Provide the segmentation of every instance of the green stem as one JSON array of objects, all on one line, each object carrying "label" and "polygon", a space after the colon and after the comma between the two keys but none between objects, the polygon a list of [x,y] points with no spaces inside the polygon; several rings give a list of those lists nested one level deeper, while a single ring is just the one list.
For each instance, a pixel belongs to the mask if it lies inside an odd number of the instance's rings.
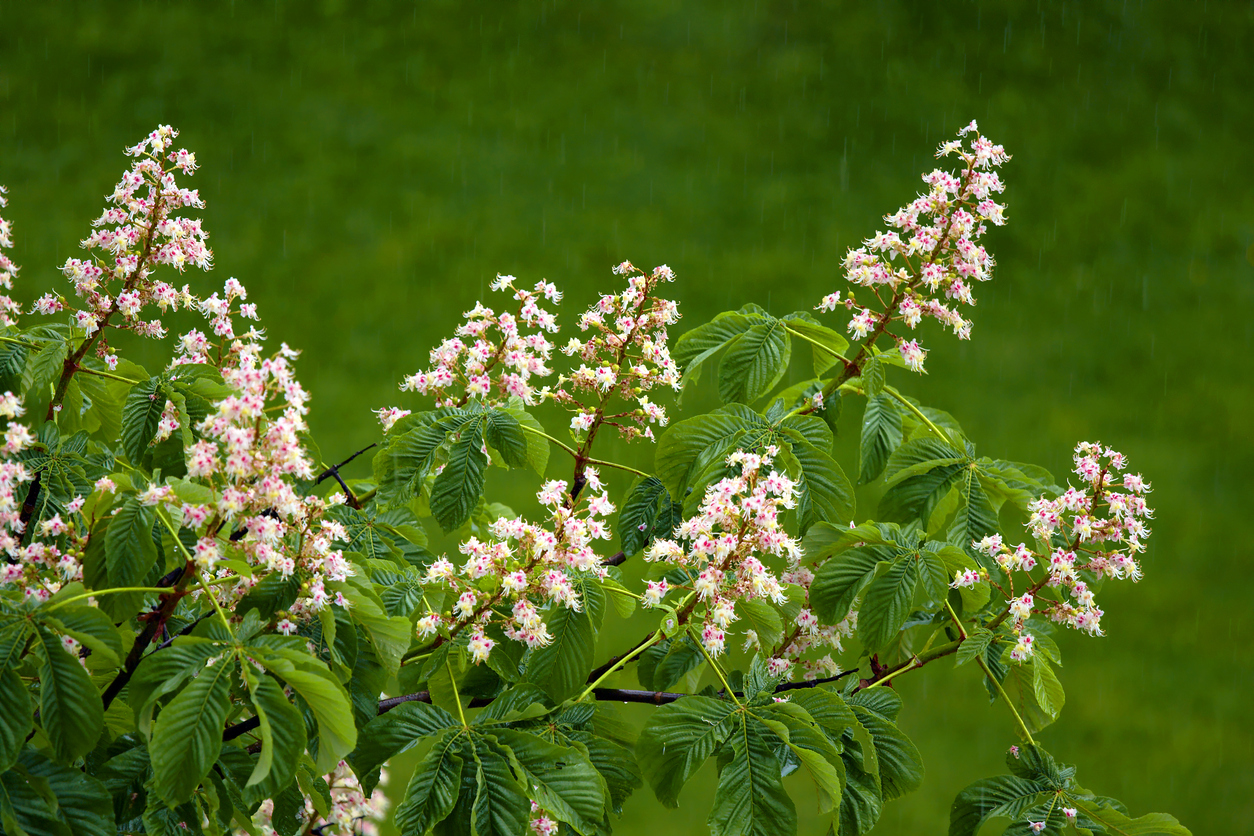
[{"label": "green stem", "polygon": [[946,443],[952,445],[953,443],[947,433],[930,420],[919,408],[912,403],[893,387],[885,385],[884,391],[888,393],[902,404]]},{"label": "green stem", "polygon": [[170,533],[174,542],[187,560],[195,569],[195,573],[198,585],[210,602],[226,629],[230,632],[230,621],[212,593],[210,586],[205,580],[199,569],[195,564],[194,558],[179,538],[177,530],[163,510],[157,509],[157,516],[162,522]]},{"label": "green stem", "polygon": [[45,613],[78,601],[110,594],[124,593],[166,594],[172,591],[168,588],[144,587],[121,587],[89,592],[74,596],[66,599],[55,601],[46,606],[41,608]]},{"label": "green stem", "polygon": [[[992,681],[998,692],[1010,710],[1015,719],[1024,738],[1030,745],[1035,745],[1035,741],[1021,716],[1015,707],[1001,684],[993,675],[982,656],[978,655],[974,658],[990,681]],[[964,641],[967,636],[964,626],[947,599],[945,605],[947,611],[959,631],[961,636]]]},{"label": "green stem", "polygon": [[[519,424],[524,430],[543,437],[555,444],[578,460],[579,454],[575,449],[546,433],[542,431],[524,424]],[[646,477],[651,475],[634,468],[614,462],[585,457],[583,461],[588,464],[619,469]]]},{"label": "green stem", "polygon": [[841,361],[847,366],[851,365],[851,361],[843,355],[835,350],[813,339],[808,336],[785,325],[786,332],[819,348]]},{"label": "green stem", "polygon": [[450,677],[450,681],[454,696],[457,705],[458,715],[463,727],[468,727],[456,681],[456,678],[453,672],[449,661],[446,657],[445,665]]},{"label": "green stem", "polygon": [[110,372],[94,369],[84,366],[80,366],[78,371],[92,375],[114,380],[134,385],[139,382]]},{"label": "green stem", "polygon": [[598,687],[610,676],[616,672],[624,665],[641,653],[656,644],[664,638],[664,634],[659,630],[647,641],[639,645],[632,651],[625,655],[592,683],[588,685],[582,693],[576,698],[575,702],[581,702]]},{"label": "green stem", "polygon": [[920,661],[920,657],[916,655],[906,664],[898,667],[887,673],[866,687],[868,689],[881,686],[903,673],[918,667],[921,667],[924,663]]},{"label": "green stem", "polygon": [[737,706],[742,706],[739,700],[736,696],[719,665],[707,651],[699,636],[694,636],[695,642],[701,652],[722,683],[727,695]]}]

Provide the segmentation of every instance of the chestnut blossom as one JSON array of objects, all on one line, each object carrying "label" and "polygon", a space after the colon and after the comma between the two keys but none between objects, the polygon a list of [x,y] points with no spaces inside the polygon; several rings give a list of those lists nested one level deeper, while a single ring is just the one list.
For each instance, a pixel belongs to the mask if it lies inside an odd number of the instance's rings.
[{"label": "chestnut blossom", "polygon": [[498,276],[491,286],[494,291],[511,292],[518,305],[514,312],[498,311],[478,303],[464,314],[466,323],[458,327],[453,338],[445,340],[430,352],[431,369],[405,377],[399,388],[403,391],[413,391],[434,397],[438,406],[461,406],[473,399],[488,405],[498,405],[516,396],[529,404],[535,403],[540,395],[533,382],[552,374],[548,364],[553,347],[545,334],[557,332],[556,316],[540,306],[542,301],[560,302],[562,295],[552,283],[539,281],[531,291],[516,287],[514,276]]},{"label": "chestnut blossom", "polygon": [[[955,173],[938,169],[922,176],[929,190],[884,219],[890,230],[879,232],[846,254],[843,264],[847,281],[876,297],[884,309],[877,311],[860,303],[853,294],[828,293],[815,309],[834,312],[838,305],[855,312],[845,327],[859,341],[899,320],[912,330],[927,316],[952,329],[961,340],[969,338],[972,324],[958,312],[958,305],[974,305],[973,285],[990,279],[994,260],[978,242],[989,226],[1005,224],[1004,206],[992,199],[1005,188],[995,169],[1010,159],[1003,148],[979,134],[975,121],[958,131],[959,139],[941,144],[936,157],[956,155],[962,165]],[[915,341],[892,334],[907,368],[922,373],[926,351]]]},{"label": "chestnut blossom", "polygon": [[[558,386],[547,395],[574,413],[569,424],[573,434],[581,437],[603,423],[613,424],[624,438],[654,438],[653,426],[665,427],[669,420],[664,408],[650,400],[646,393],[660,385],[679,390],[681,383],[680,371],[669,354],[667,328],[679,321],[678,304],[655,295],[661,284],[675,280],[673,271],[663,264],[647,274],[627,261],[615,266],[614,273],[627,276],[628,287],[619,294],[605,294],[580,317],[579,328],[587,337],[570,339],[561,350],[581,365],[558,378]],[[616,397],[635,405],[619,412],[609,406]]]},{"label": "chestnut blossom", "polygon": [[[557,481],[546,482],[537,495],[540,504],[549,510],[548,525],[531,523],[521,517],[500,517],[489,526],[490,540],[471,537],[459,545],[465,560],[459,567],[445,555],[430,563],[424,579],[429,586],[446,586],[453,596],[451,632],[470,628],[468,650],[474,663],[486,661],[496,643],[485,634],[488,624],[499,624],[505,636],[533,648],[548,645],[552,639],[543,615],[557,606],[577,610],[583,606],[576,584],[583,576],[598,580],[605,577],[604,561],[595,548],[597,540],[608,540],[611,534],[606,520],[616,512],[594,467],[586,472],[589,493],[570,501],[567,482]],[[447,625],[438,612],[428,611],[417,623],[420,637],[431,637]]]},{"label": "chestnut blossom", "polygon": [[[1144,523],[1154,515],[1144,499],[1152,487],[1138,474],[1120,474],[1126,467],[1126,456],[1097,442],[1081,442],[1074,450],[1074,472],[1081,480],[1082,488],[1070,487],[1056,498],[1042,497],[1030,503],[1028,528],[1039,546],[1035,550],[1023,542],[1011,549],[998,534],[972,543],[975,549],[990,558],[1008,576],[1042,567],[1046,576],[1038,581],[1028,575],[1033,590],[1008,601],[1008,615],[1013,632],[1019,641],[1010,656],[1018,662],[1032,657],[1031,635],[1025,633],[1025,625],[1032,614],[1040,614],[1059,624],[1100,636],[1103,611],[1096,603],[1091,584],[1104,578],[1139,581],[1143,572],[1135,555],[1144,552],[1149,530]],[[1050,597],[1040,595],[1042,589],[1053,590]]]}]

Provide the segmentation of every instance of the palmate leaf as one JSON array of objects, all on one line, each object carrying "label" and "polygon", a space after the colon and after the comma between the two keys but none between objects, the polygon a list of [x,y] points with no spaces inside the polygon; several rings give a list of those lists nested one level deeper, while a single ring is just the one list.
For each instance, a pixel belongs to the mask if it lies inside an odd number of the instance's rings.
[{"label": "palmate leaf", "polygon": [[685,386],[696,377],[703,362],[754,325],[767,321],[767,315],[759,308],[747,306],[739,311],[722,312],[708,322],[686,332],[677,340],[671,351],[672,357],[683,372],[683,381]]},{"label": "palmate leaf", "polygon": [[[104,536],[105,552],[108,582],[111,587],[139,586],[156,562],[158,554],[152,533],[156,520],[154,509],[141,503],[137,496],[130,496],[115,515],[110,520]],[[123,593],[129,599],[133,599],[131,606],[138,606],[138,597],[128,593]]]},{"label": "palmate leaf", "polygon": [[135,384],[128,393],[123,404],[121,420],[121,440],[123,450],[132,464],[137,464],[142,460],[149,445],[155,437],[166,399],[164,395],[160,393],[161,381],[160,377],[152,377]]},{"label": "palmate leaf", "polygon": [[823,563],[819,568],[809,590],[809,600],[814,613],[825,623],[834,624],[845,618],[853,604],[874,576],[880,563],[894,560],[899,552],[895,547],[875,546],[866,546],[843,551],[834,555]]},{"label": "palmate leaf", "polygon": [[559,745],[527,732],[508,728],[499,728],[492,731],[492,736],[509,749],[523,772],[533,800],[557,819],[570,825],[578,832],[595,833],[597,823],[603,819],[607,802],[605,788],[600,775],[584,753],[573,747]]},{"label": "palmate leaf", "polygon": [[484,439],[489,446],[498,452],[509,467],[527,467],[531,462],[530,450],[527,439],[528,433],[523,430],[517,418],[508,411],[497,409],[486,411],[484,418]]},{"label": "palmate leaf", "polygon": [[859,461],[859,484],[866,484],[874,480],[882,473],[890,455],[903,441],[901,413],[891,397],[882,393],[868,399],[862,421]]},{"label": "palmate leaf", "polygon": [[497,410],[513,417],[519,423],[526,444],[525,463],[539,476],[544,476],[550,454],[550,442],[543,434],[543,425],[522,408],[505,407]]},{"label": "palmate leaf", "polygon": [[425,834],[434,826],[448,817],[457,803],[464,764],[462,755],[464,744],[461,731],[449,731],[439,737],[414,772],[403,798],[394,811],[394,823],[402,834]]},{"label": "palmate leaf", "polygon": [[596,630],[600,623],[604,608],[604,592],[596,584],[586,583],[582,585],[582,607],[578,611],[555,604],[547,619],[548,629],[553,638],[551,644],[533,650],[527,665],[526,680],[537,685],[554,700],[562,700],[572,695],[584,685],[587,674],[593,665]]},{"label": "palmate leaf", "polygon": [[286,683],[302,698],[317,722],[318,734],[318,754],[314,764],[319,775],[328,772],[355,748],[357,736],[350,699],[343,685],[337,681],[326,667],[305,653],[253,647],[246,649],[249,655],[261,662],[266,669]]},{"label": "palmate leaf", "polygon": [[93,749],[103,730],[103,707],[99,691],[77,659],[67,652],[59,639],[44,625],[36,624],[31,632],[31,646],[38,659],[37,669],[40,681],[40,721],[58,759],[64,763],[71,763]]},{"label": "palmate leaf", "polygon": [[55,763],[36,750],[28,749],[23,752],[19,761],[21,768],[33,783],[38,782],[47,789],[55,801],[55,816],[68,827],[71,836],[116,836],[113,802],[107,789],[102,782],[79,769]]},{"label": "palmate leaf", "polygon": [[753,402],[772,390],[786,372],[791,356],[791,342],[783,321],[772,318],[767,321],[756,323],[730,342],[719,366],[718,387],[720,398],[725,402]]},{"label": "palmate leaf", "polygon": [[473,791],[468,818],[472,833],[478,836],[513,836],[526,832],[530,811],[530,802],[520,776],[511,767],[509,751],[487,736],[467,735],[466,757],[464,756],[463,783],[468,772],[473,776],[475,786]]},{"label": "palmate leaf", "polygon": [[638,761],[658,800],[666,807],[677,807],[679,790],[703,763],[727,740],[735,725],[732,718],[736,708],[731,704],[707,697],[693,696],[657,708],[643,728],[636,747]]},{"label": "palmate leaf", "polygon": [[[1075,785],[1075,767],[1056,764],[1049,754],[1035,744],[1012,749],[1006,760],[1012,774],[979,780],[965,788],[956,798],[951,809],[949,836],[976,836],[990,819],[1009,819],[1011,823],[1005,832],[1024,835],[1036,832],[1029,826],[1031,822],[1045,822],[1044,834],[1061,834],[1069,823],[1080,833],[1090,833],[1096,836],[1190,836],[1190,831],[1169,814],[1151,813],[1135,819],[1128,816],[1122,804],[1112,799],[1100,797]],[[1066,808],[1075,809],[1076,816],[1070,823],[1062,811]]]},{"label": "palmate leaf", "polygon": [[625,555],[632,556],[647,548],[658,537],[669,538],[677,525],[681,522],[682,510],[672,499],[665,486],[658,477],[650,476],[642,479],[632,489],[619,514],[617,529],[621,539],[622,549]]},{"label": "palmate leaf", "polygon": [[864,728],[871,734],[875,747],[882,795],[885,800],[892,800],[919,788],[924,778],[924,766],[918,749],[897,727],[892,719],[874,710],[855,695],[850,700],[850,706]]},{"label": "palmate leaf", "polygon": [[779,762],[759,731],[765,727],[759,722],[754,722],[746,713],[739,713],[728,740],[732,751],[732,759],[721,770],[712,808],[708,821],[712,836],[785,836],[796,832],[797,822],[795,806],[783,787]]},{"label": "palmate leaf", "polygon": [[307,742],[304,722],[299,711],[288,698],[279,684],[271,677],[259,674],[244,664],[243,669],[255,715],[258,717],[261,748],[256,766],[248,779],[246,787],[264,784],[266,791],[264,796],[269,797],[288,786],[294,776],[300,757],[305,751]]},{"label": "palmate leaf", "polygon": [[6,668],[0,671],[0,772],[6,770],[15,763],[28,735],[33,727],[33,708],[27,686],[15,670]]},{"label": "palmate leaf", "polygon": [[712,461],[720,461],[735,445],[738,438],[751,428],[763,425],[762,417],[751,409],[740,404],[729,404],[706,414],[673,424],[659,439],[655,462],[655,472],[673,498],[682,504],[686,490],[702,470]]},{"label": "palmate leaf", "polygon": [[221,655],[224,651],[223,646],[209,639],[195,636],[179,636],[171,645],[160,652],[150,654],[141,661],[127,688],[128,701],[132,708],[136,725],[142,734],[150,735],[153,713],[157,702],[161,697],[176,690],[189,678],[201,670],[211,658]]},{"label": "palmate leaf", "polygon": [[457,529],[468,520],[481,496],[486,477],[487,455],[483,450],[482,422],[476,421],[461,427],[461,436],[451,445],[445,467],[436,478],[431,490],[430,507],[432,514],[445,532]]},{"label": "palmate leaf", "polygon": [[837,462],[826,452],[806,441],[792,440],[787,450],[781,449],[780,458],[796,481],[799,495],[798,500],[799,531],[803,535],[810,526],[819,521],[849,521],[853,518],[855,503],[853,487]]},{"label": "palmate leaf", "polygon": [[354,770],[362,780],[364,789],[368,794],[373,788],[373,781],[367,786],[368,776],[393,757],[415,746],[425,738],[437,732],[458,726],[457,720],[439,707],[425,703],[411,702],[398,706],[374,719],[361,730],[356,747],[349,758]]},{"label": "palmate leaf", "polygon": [[230,706],[230,688],[237,671],[236,665],[232,659],[204,669],[168,704],[160,711],[154,724],[149,749],[154,775],[154,790],[170,806],[187,802],[219,756],[222,746],[222,732]]},{"label": "palmate leaf", "polygon": [[875,651],[885,646],[897,636],[910,613],[915,591],[920,575],[920,562],[915,554],[906,554],[895,561],[885,573],[871,582],[866,588],[858,618],[858,635],[864,646],[870,651]]}]

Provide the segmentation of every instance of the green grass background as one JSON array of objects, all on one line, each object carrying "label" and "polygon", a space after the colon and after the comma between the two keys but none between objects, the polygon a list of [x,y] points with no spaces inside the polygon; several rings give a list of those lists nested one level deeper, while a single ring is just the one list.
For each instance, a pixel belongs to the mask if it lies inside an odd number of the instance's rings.
[{"label": "green grass background", "polygon": [[[500,271],[564,286],[566,320],[611,282],[611,263],[671,264],[686,324],[752,300],[780,313],[810,306],[840,284],[841,255],[914,194],[935,145],[971,117],[1015,156],[1005,169],[1010,225],[988,236],[1001,266],[980,293],[971,343],[928,331],[929,377],[896,381],[911,394],[957,415],[983,453],[1066,470],[1075,441],[1096,438],[1119,447],[1154,484],[1157,514],[1143,583],[1104,590],[1106,639],[1065,638],[1065,715],[1040,737],[1094,789],[1123,798],[1134,812],[1167,809],[1199,833],[1254,833],[1251,475],[1254,470],[1254,165],[1252,161],[1254,5],[1236,2],[953,3],[657,2],[392,3],[372,2],[0,2],[0,182],[10,186],[24,299],[64,284],[55,267],[73,252],[125,163],[119,151],[161,121],[175,125],[197,157],[217,271],[187,278],[203,289],[235,275],[247,284],[272,337],[305,349],[299,370],[315,396],[312,426],[329,460],[376,438],[371,406],[418,404],[394,389]],[[973,672],[942,662],[899,681],[908,705],[902,719],[930,766],[925,788],[886,809],[882,833],[943,832],[952,795],[972,779],[997,772],[1013,731],[1001,708],[988,706]],[[705,779],[671,812],[638,792],[618,833],[703,833],[710,783]],[[819,833],[809,789],[798,789],[804,832]],[[505,480],[506,497],[526,509],[530,482]],[[648,449],[618,447],[609,454],[647,465]],[[606,651],[635,637],[635,627],[613,630]],[[846,442],[856,438],[856,413],[841,426]]]}]

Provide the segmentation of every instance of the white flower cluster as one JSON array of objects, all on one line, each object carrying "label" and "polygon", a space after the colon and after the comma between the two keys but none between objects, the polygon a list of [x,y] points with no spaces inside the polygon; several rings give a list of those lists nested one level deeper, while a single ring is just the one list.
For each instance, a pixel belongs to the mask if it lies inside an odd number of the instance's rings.
[{"label": "white flower cluster", "polygon": [[[575,583],[580,576],[605,577],[603,559],[594,548],[596,541],[610,539],[609,517],[616,511],[595,468],[585,470],[588,492],[572,503],[568,498],[568,484],[557,480],[544,483],[537,498],[551,512],[548,526],[533,524],[521,518],[499,518],[490,525],[492,540],[486,543],[474,536],[459,546],[466,559],[459,568],[445,556],[429,565],[425,581],[445,586],[453,596],[452,625],[445,624],[445,617],[432,609],[417,621],[419,638],[431,638],[448,626],[450,637],[465,628],[470,628],[468,648],[475,663],[486,661],[496,643],[485,633],[489,624],[499,622],[506,637],[536,648],[552,642],[543,614],[555,606],[578,610],[583,605]],[[497,612],[495,608],[508,609],[508,616]]]},{"label": "white flower cluster", "polygon": [[[615,274],[628,276],[628,287],[620,294],[604,295],[580,317],[580,330],[592,333],[584,339],[571,338],[563,348],[563,352],[582,361],[579,368],[559,378],[559,388],[549,393],[554,400],[575,411],[570,426],[575,434],[591,433],[602,423],[614,424],[624,438],[654,438],[652,425],[665,426],[669,419],[663,407],[651,401],[646,393],[658,386],[680,389],[681,376],[667,346],[667,328],[679,321],[678,303],[655,296],[658,286],[674,280],[674,273],[664,264],[647,274],[626,261],[614,267]],[[614,413],[607,408],[614,395],[636,403],[636,408]]]},{"label": "white flower cluster", "polygon": [[673,539],[657,538],[645,553],[645,560],[681,568],[688,577],[689,585],[670,587],[663,581],[649,584],[643,599],[645,606],[657,605],[671,588],[694,591],[702,620],[702,641],[707,652],[714,656],[724,653],[728,628],[737,620],[736,601],[763,598],[782,605],[787,598],[778,571],[766,564],[782,561],[786,570],[794,573],[799,567],[802,554],[798,541],[786,532],[781,518],[785,510],[795,507],[795,483],[770,465],[779,449],[771,444],[761,454],[737,449],[725,461],[737,474],[721,479],[707,488],[698,513],[677,526]]},{"label": "white flower cluster", "polygon": [[[816,308],[830,312],[841,306],[854,313],[846,328],[859,340],[882,330],[893,321],[901,321],[913,330],[926,315],[951,328],[960,339],[969,339],[972,324],[957,311],[956,304],[975,305],[972,284],[989,280],[995,261],[978,242],[989,224],[1005,224],[1004,206],[992,198],[1005,189],[995,169],[1010,159],[1002,147],[981,136],[974,121],[958,132],[959,139],[942,144],[936,156],[956,155],[964,166],[956,174],[938,169],[922,176],[929,190],[884,220],[892,229],[877,234],[848,252],[843,264],[848,282],[872,292],[883,309],[877,312],[859,303],[852,294],[842,298],[840,291],[827,295]],[[892,335],[907,367],[921,372],[927,352],[915,341]],[[881,294],[881,289],[892,295],[888,301]],[[971,136],[968,148],[962,138]]]},{"label": "white flower cluster", "polygon": [[[974,543],[975,548],[993,559],[1009,577],[1015,572],[1029,573],[1040,565],[1045,571],[1045,578],[1034,582],[1028,592],[1008,600],[1010,622],[1019,641],[1009,654],[1014,661],[1024,661],[1033,655],[1032,638],[1023,628],[1032,613],[1042,614],[1057,623],[1100,636],[1103,610],[1097,606],[1089,581],[1105,578],[1140,580],[1143,571],[1134,555],[1144,552],[1149,531],[1143,522],[1154,515],[1144,498],[1152,488],[1139,474],[1117,474],[1126,468],[1126,456],[1097,442],[1081,442],[1074,451],[1075,473],[1084,480],[1083,489],[1071,487],[1055,499],[1042,497],[1030,504],[1029,530],[1036,540],[1049,548],[1037,551],[1022,543],[1011,549],[998,534]],[[1047,588],[1055,591],[1055,598],[1044,598],[1037,593]]]},{"label": "white flower cluster", "polygon": [[[556,316],[539,306],[541,301],[560,302],[562,295],[552,283],[541,281],[530,291],[516,287],[514,276],[498,276],[491,286],[494,291],[511,292],[518,305],[516,312],[498,312],[479,303],[465,314],[466,322],[458,328],[454,337],[444,341],[430,352],[432,368],[405,378],[400,387],[402,391],[413,391],[434,397],[440,406],[461,406],[473,399],[492,405],[505,402],[511,397],[517,397],[530,404],[538,400],[540,393],[534,386],[534,380],[552,374],[548,364],[553,346],[544,334],[557,332]],[[388,410],[379,413],[387,429],[396,420]]]}]

